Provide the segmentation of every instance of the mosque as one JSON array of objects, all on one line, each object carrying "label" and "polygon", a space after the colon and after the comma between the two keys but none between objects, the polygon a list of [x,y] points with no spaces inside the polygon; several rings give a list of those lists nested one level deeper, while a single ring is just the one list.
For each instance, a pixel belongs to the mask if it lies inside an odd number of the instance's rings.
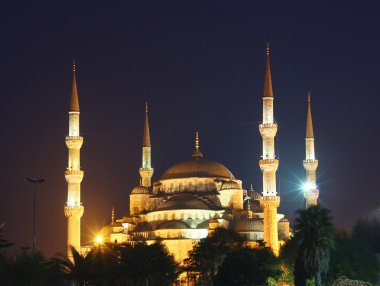
[{"label": "mosque", "polygon": [[[152,183],[153,170],[151,159],[152,146],[151,145],[147,105],[145,112],[145,121],[142,145],[142,163],[139,172],[141,177],[140,184],[130,191],[130,214],[117,219],[113,209],[111,223],[100,230],[98,242],[133,243],[142,239],[150,243],[160,238],[177,260],[181,262],[188,257],[188,253],[199,240],[208,236],[218,227],[234,230],[246,238],[248,244],[253,247],[262,241],[278,256],[280,245],[289,238],[291,234],[288,221],[284,215],[277,212],[280,202],[280,197],[276,190],[276,172],[280,163],[275,153],[275,138],[278,126],[274,119],[274,100],[271,76],[269,47],[267,47],[263,102],[263,120],[259,127],[259,131],[262,137],[262,154],[259,164],[263,179],[262,193],[244,189],[243,182],[233,175],[227,167],[217,161],[210,160],[201,152],[198,133],[196,133],[194,150],[185,160],[175,163],[161,175],[159,179]],[[67,234],[68,256],[71,257],[70,245],[81,251],[80,235],[81,217],[84,211],[80,196],[80,185],[84,174],[80,167],[80,150],[83,143],[79,128],[79,104],[74,63],[73,68],[73,80],[69,113],[69,133],[66,140],[69,156],[65,177],[68,184],[68,197],[64,209],[68,223]],[[318,164],[314,151],[314,137],[310,101],[309,95],[305,144],[306,154],[303,164],[306,174],[306,181],[304,195],[307,207],[317,204],[319,192],[316,185],[316,171]]]}]

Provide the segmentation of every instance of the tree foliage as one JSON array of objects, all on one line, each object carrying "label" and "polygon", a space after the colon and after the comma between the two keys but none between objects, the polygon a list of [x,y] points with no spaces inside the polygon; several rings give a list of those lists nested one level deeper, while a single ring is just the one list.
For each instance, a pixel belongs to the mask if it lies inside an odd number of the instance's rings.
[{"label": "tree foliage", "polygon": [[134,246],[126,245],[119,247],[120,263],[118,272],[121,276],[119,281],[120,285],[133,286],[143,286],[147,285],[154,286],[163,286],[170,285],[176,281],[179,273],[178,265],[175,261],[173,256],[169,255],[165,247],[158,241],[151,245],[141,242]]},{"label": "tree foliage", "polygon": [[365,242],[373,248],[374,252],[379,253],[380,253],[380,224],[379,220],[375,219],[369,220],[371,219],[359,219],[355,224],[353,228],[352,237],[352,238],[356,240],[360,240]]},{"label": "tree foliage", "polygon": [[232,251],[227,255],[219,269],[219,270],[214,280],[214,286],[226,286],[259,285],[263,285],[267,283],[269,279],[276,280],[280,277],[281,271],[279,268],[279,262],[272,252],[269,248],[241,248]]},{"label": "tree foliage", "polygon": [[184,261],[185,269],[190,277],[194,279],[197,278],[197,283],[200,285],[212,285],[214,279],[219,269],[225,258],[230,252],[243,246],[244,241],[242,237],[235,232],[227,230],[223,228],[219,228],[215,230],[214,234],[203,239],[189,252],[189,258]]},{"label": "tree foliage", "polygon": [[359,240],[347,238],[348,239],[341,239],[337,240],[335,250],[333,251],[329,270],[326,275],[326,282],[333,285],[333,281],[343,276],[347,277],[354,280],[360,280],[372,283],[376,283],[378,278],[379,264],[377,259],[370,246],[364,242]]}]

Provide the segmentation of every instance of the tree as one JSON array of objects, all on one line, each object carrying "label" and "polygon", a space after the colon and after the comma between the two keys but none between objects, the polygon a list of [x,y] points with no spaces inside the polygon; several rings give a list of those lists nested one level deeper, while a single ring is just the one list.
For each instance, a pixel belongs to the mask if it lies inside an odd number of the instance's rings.
[{"label": "tree", "polygon": [[[331,252],[334,248],[334,230],[332,222],[332,218],[328,209],[317,206],[312,206],[305,210],[297,210],[298,217],[296,218],[295,233],[295,239],[299,246],[296,262],[295,270],[299,270],[303,267],[307,275],[314,277],[316,286],[321,286],[321,274],[328,271]],[[298,285],[305,285],[305,281],[301,281],[301,284],[295,284]]]},{"label": "tree", "polygon": [[333,281],[343,276],[356,280],[360,280],[370,282],[376,284],[378,276],[379,263],[370,246],[364,242],[359,240],[347,238],[348,239],[338,239],[336,243],[336,247],[331,258],[329,270],[326,275],[326,281],[332,286]]},{"label": "tree", "polygon": [[227,255],[219,269],[219,270],[214,280],[214,286],[226,286],[259,285],[263,285],[267,283],[269,278],[276,280],[280,277],[281,271],[279,268],[279,262],[270,249],[265,247],[266,248],[242,248],[234,250]]},{"label": "tree", "polygon": [[92,279],[92,264],[93,264],[91,252],[86,255],[83,255],[79,252],[73,247],[71,247],[72,260],[67,257],[60,259],[61,268],[63,272],[66,276],[68,280],[75,284],[79,286],[86,285],[91,285]]},{"label": "tree", "polygon": [[201,240],[189,253],[189,258],[185,259],[184,264],[189,277],[194,279],[197,278],[197,283],[200,285],[212,285],[214,279],[221,264],[223,263],[224,259],[228,253],[243,246],[244,240],[238,233],[221,228],[217,228],[211,237],[209,236]]},{"label": "tree", "polygon": [[374,252],[379,253],[380,253],[380,222],[376,219],[359,219],[355,224],[353,228],[352,237],[352,238],[357,240],[361,240],[365,242],[372,247]]},{"label": "tree", "polygon": [[173,284],[176,280],[179,274],[179,266],[175,261],[173,256],[169,254],[164,245],[157,240],[154,244],[148,245],[144,242],[139,242],[133,246],[125,244],[120,247],[119,246],[120,264],[118,271],[120,285],[133,286],[164,286]]},{"label": "tree", "polygon": [[1,223],[0,224],[0,255],[2,255],[2,250],[6,249],[7,248],[8,248],[14,244],[2,238],[2,234],[4,226],[4,222],[3,222]]}]

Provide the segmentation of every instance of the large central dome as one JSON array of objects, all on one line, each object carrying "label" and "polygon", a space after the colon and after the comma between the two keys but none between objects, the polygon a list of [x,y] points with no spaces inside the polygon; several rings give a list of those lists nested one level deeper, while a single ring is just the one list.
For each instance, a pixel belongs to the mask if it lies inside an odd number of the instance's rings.
[{"label": "large central dome", "polygon": [[208,160],[203,158],[203,156],[194,156],[189,159],[185,160],[175,164],[165,171],[160,180],[172,179],[185,178],[195,177],[222,178],[234,179],[234,175],[222,164],[216,161]]}]

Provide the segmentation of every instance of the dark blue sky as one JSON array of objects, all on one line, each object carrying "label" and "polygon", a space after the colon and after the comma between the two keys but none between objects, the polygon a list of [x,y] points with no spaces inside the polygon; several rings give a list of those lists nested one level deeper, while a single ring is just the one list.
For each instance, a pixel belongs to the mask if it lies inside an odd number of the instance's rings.
[{"label": "dark blue sky", "polygon": [[82,151],[82,165],[85,175],[82,185],[82,198],[85,209],[83,220],[83,241],[88,240],[97,228],[110,221],[111,207],[115,204],[117,217],[127,213],[129,190],[138,183],[145,101],[149,100],[153,159],[156,179],[172,164],[189,156],[193,150],[195,130],[199,130],[201,150],[206,157],[220,161],[227,166],[246,188],[252,183],[256,190],[261,191],[261,175],[258,165],[261,149],[261,140],[258,130],[262,110],[261,101],[263,86],[266,41],[271,41],[271,63],[275,102],[275,118],[279,125],[278,144],[280,161],[279,176],[282,203],[279,209],[292,219],[295,211],[303,205],[300,188],[304,175],[303,166],[307,91],[311,90],[317,155],[319,160],[318,181],[321,202],[332,210],[337,227],[349,227],[361,216],[376,215],[375,204],[380,198],[378,187],[379,137],[380,26],[376,1],[317,1],[239,1],[115,1],[111,3],[92,1],[37,2],[31,1],[10,1],[2,4],[0,18],[1,35],[0,94],[3,108],[0,116],[2,139],[0,151],[1,176],[0,197],[0,219],[6,222],[5,237],[22,245],[30,245],[32,234],[32,188],[22,180],[27,176],[45,177],[47,182],[38,188],[37,247],[50,255],[65,249],[66,225],[63,209],[67,193],[64,172],[67,165],[67,152],[64,141],[68,128],[68,107],[71,84],[71,60],[76,58],[81,116],[81,130],[85,141]]}]

